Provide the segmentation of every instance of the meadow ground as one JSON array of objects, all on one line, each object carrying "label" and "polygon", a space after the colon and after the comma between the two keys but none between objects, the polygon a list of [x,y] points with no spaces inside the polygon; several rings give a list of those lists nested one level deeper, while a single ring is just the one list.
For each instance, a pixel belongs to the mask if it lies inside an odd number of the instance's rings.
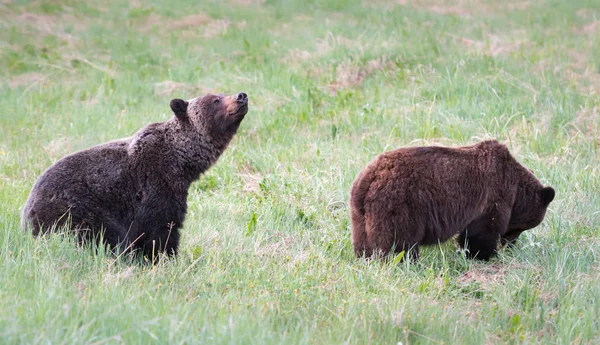
[{"label": "meadow ground", "polygon": [[[0,1],[0,343],[177,344],[484,344],[515,343],[600,344],[600,108],[600,2],[593,0],[536,0],[260,1]],[[216,166],[192,186],[180,257],[153,266],[77,248],[68,237],[54,236],[36,240],[19,229],[20,212],[33,183],[43,170],[67,153],[131,134],[144,125],[170,117],[170,98],[189,98],[208,92],[248,92],[252,106],[236,138]],[[422,249],[422,259],[416,264],[357,260],[352,254],[347,198],[356,173],[379,153],[401,146],[433,144],[456,145],[473,143],[486,138],[498,138],[545,183],[558,191],[542,225],[524,234],[516,250],[502,250],[490,264],[466,260],[452,243]]]}]

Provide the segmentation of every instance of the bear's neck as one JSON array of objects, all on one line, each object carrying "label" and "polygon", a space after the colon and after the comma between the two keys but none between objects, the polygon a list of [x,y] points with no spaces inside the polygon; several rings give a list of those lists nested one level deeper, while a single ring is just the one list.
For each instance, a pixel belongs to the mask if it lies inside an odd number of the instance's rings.
[{"label": "bear's neck", "polygon": [[175,133],[166,140],[172,141],[171,145],[174,158],[174,163],[178,172],[182,176],[185,185],[181,186],[186,189],[217,161],[228,145],[231,140],[232,136],[227,138],[226,136],[221,137],[216,140],[212,136],[200,134],[194,131],[190,131],[180,128],[174,128]]}]

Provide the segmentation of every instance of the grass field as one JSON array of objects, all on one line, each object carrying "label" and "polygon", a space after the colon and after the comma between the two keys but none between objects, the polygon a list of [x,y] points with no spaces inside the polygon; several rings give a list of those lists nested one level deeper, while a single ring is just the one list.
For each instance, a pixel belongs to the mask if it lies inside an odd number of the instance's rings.
[{"label": "grass field", "polygon": [[[600,3],[594,0],[522,0],[274,1],[0,1],[0,344],[471,344],[600,344]],[[210,92],[249,93],[251,108],[236,138],[217,164],[191,188],[180,257],[151,266],[76,247],[71,239],[58,236],[36,239],[19,229],[20,213],[35,179],[51,164],[66,154],[109,140],[129,136],[144,125],[170,118],[170,98],[190,98]],[[452,243],[425,248],[417,264],[357,260],[352,253],[348,209],[349,189],[357,173],[380,152],[407,145],[463,145],[489,138],[499,139],[546,184],[555,187],[557,194],[542,225],[524,234],[515,250],[504,250],[490,263],[466,260]]]}]

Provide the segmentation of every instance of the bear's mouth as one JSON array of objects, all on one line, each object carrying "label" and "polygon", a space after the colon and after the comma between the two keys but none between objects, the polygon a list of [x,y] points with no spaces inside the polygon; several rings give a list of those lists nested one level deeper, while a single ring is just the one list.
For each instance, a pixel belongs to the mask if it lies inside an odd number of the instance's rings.
[{"label": "bear's mouth", "polygon": [[242,104],[242,105],[238,107],[236,111],[233,113],[231,113],[231,116],[243,116],[247,114],[248,110],[248,105],[246,104]]}]

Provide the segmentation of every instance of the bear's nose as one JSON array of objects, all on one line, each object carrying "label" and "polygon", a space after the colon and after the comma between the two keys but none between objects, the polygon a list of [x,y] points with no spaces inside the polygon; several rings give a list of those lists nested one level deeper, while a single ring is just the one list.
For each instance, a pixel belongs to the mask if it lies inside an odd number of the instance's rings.
[{"label": "bear's nose", "polygon": [[236,101],[244,103],[248,101],[248,97],[246,93],[241,92],[239,93],[238,93],[236,97]]}]

